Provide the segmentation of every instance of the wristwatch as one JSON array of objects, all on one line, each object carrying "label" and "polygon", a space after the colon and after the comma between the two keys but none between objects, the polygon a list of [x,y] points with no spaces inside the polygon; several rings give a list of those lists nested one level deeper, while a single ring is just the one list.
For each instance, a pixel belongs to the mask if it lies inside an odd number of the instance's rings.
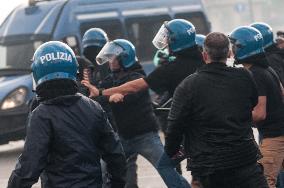
[{"label": "wristwatch", "polygon": [[99,96],[102,96],[103,94],[103,90],[105,89],[101,88],[99,90]]}]

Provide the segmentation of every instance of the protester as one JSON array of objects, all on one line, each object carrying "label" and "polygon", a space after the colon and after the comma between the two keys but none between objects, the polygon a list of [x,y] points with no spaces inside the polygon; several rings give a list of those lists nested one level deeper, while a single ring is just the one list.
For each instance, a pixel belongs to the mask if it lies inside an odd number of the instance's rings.
[{"label": "protester", "polygon": [[256,86],[249,72],[243,69],[239,69],[226,66],[226,61],[229,54],[229,39],[222,33],[214,32],[206,36],[203,55],[206,64],[195,73],[187,77],[177,88],[174,95],[172,107],[168,119],[169,123],[169,127],[166,140],[165,150],[170,157],[174,156],[180,149],[181,142],[185,136],[185,151],[188,158],[188,168],[194,176],[198,178],[204,188],[268,188],[260,165],[256,162],[260,158],[258,148],[253,137],[252,128],[252,119],[251,112],[257,103],[257,93]]}]

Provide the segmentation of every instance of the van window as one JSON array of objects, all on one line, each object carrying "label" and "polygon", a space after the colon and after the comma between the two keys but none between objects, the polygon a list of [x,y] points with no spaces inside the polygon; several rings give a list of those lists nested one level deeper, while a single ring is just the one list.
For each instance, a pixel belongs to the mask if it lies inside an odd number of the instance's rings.
[{"label": "van window", "polygon": [[30,61],[33,55],[34,51],[34,43],[29,43],[10,45],[0,45],[0,69],[6,68],[25,69],[30,69],[31,62]]},{"label": "van window", "polygon": [[189,13],[179,13],[175,15],[175,18],[181,19],[185,19],[191,22],[196,28],[196,32],[199,34],[203,34],[205,35],[209,33],[210,32],[209,29],[210,29],[203,13],[199,12],[193,12]]},{"label": "van window", "polygon": [[129,38],[130,41],[135,45],[137,53],[137,55],[140,61],[151,61],[157,49],[152,45],[152,41],[154,37],[163,23],[164,21],[168,21],[171,20],[170,16],[168,15],[159,15],[161,16],[141,17],[130,17],[125,19],[126,26]]},{"label": "van window", "polygon": [[123,26],[122,25],[120,21],[121,20],[113,19],[111,20],[99,20],[91,22],[82,23],[81,26],[80,30],[81,32],[81,36],[83,36],[86,31],[91,28],[95,28],[94,27],[103,29],[108,35],[109,39],[112,40],[119,38],[124,38]]}]

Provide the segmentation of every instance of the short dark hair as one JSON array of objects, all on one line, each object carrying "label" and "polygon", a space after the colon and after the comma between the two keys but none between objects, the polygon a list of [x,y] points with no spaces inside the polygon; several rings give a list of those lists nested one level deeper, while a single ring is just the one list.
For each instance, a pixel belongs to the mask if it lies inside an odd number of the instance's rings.
[{"label": "short dark hair", "polygon": [[218,32],[212,32],[206,36],[204,44],[204,49],[208,54],[212,62],[213,61],[220,61],[226,59],[228,56],[229,51],[230,47],[230,43],[228,38],[225,34]]}]

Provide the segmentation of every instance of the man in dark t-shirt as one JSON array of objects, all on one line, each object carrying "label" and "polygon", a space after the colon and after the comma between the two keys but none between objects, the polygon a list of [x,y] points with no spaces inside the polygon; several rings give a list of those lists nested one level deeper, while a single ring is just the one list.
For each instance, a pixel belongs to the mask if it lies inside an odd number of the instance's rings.
[{"label": "man in dark t-shirt", "polygon": [[251,71],[257,85],[258,95],[258,103],[252,113],[254,122],[257,127],[262,138],[262,142],[260,148],[263,157],[260,161],[263,165],[266,178],[270,188],[275,188],[277,176],[282,166],[284,157],[284,106],[282,100],[282,86],[279,78],[275,71],[270,67],[265,55],[263,48],[263,41],[261,33],[257,30],[251,27],[240,27],[233,31],[230,37],[233,44],[235,59],[238,64],[243,64],[245,68]]}]

